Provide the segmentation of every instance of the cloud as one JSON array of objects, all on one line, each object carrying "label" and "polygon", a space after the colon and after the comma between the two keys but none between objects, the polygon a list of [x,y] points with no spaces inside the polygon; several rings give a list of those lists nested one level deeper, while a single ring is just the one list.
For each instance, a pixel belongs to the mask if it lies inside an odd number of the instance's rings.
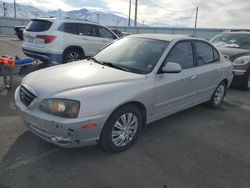
[{"label": "cloud", "polygon": [[[60,8],[64,9],[65,10],[72,10],[74,7],[69,4],[64,3],[62,0],[52,0],[54,1],[50,0],[19,0],[15,2],[22,4],[29,5],[30,5],[43,10],[56,10]],[[10,2],[11,3],[14,1]]]},{"label": "cloud", "polygon": [[[144,21],[146,25],[156,25],[181,26],[194,27],[195,11],[196,6],[199,6],[198,23],[198,27],[221,28],[250,28],[249,19],[250,21],[250,4],[248,0],[237,0],[239,1],[231,0],[188,0],[190,1],[184,0],[138,0],[138,22],[143,22]],[[90,8],[118,14],[128,18],[128,12],[129,0],[73,0],[75,1],[67,0],[19,0],[16,2],[32,5],[45,10],[59,9],[70,10],[84,8]],[[132,7],[131,18],[134,19],[134,0],[132,0]],[[12,3],[14,0],[4,0]]]},{"label": "cloud", "polygon": [[73,0],[61,0],[66,4],[68,4],[75,8],[88,8],[86,7],[90,8],[103,9],[103,10],[108,9],[107,4],[104,0],[77,0],[71,1]]},{"label": "cloud", "polygon": [[237,2],[233,0],[222,1],[216,0],[212,0],[208,1],[198,0],[199,10],[198,25],[201,27],[225,28],[250,28],[249,22],[250,16],[250,11],[249,13],[250,6],[249,2],[244,0],[238,0]]}]

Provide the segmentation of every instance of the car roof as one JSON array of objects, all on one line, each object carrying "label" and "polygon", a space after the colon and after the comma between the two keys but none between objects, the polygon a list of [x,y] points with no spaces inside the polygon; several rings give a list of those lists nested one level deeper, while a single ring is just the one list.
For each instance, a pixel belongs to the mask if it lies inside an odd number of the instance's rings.
[{"label": "car roof", "polygon": [[130,38],[130,37],[135,38],[140,38],[153,39],[167,41],[172,41],[176,39],[183,39],[181,40],[190,39],[194,39],[203,40],[203,39],[192,37],[187,36],[183,35],[179,35],[167,34],[134,34],[132,35],[126,36]]},{"label": "car roof", "polygon": [[81,19],[75,19],[69,18],[65,17],[67,18],[61,17],[42,17],[38,18],[35,18],[30,20],[44,20],[53,22],[55,21],[64,22],[79,23],[85,23],[97,25],[101,25],[100,24],[93,22]]}]

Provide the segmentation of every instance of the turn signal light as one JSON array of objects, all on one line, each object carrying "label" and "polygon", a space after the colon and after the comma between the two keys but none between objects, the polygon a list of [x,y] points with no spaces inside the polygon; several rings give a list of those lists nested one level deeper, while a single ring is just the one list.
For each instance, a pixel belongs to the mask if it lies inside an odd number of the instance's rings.
[{"label": "turn signal light", "polygon": [[82,128],[95,128],[96,126],[97,125],[93,123],[89,123],[91,124],[87,124],[80,127]]}]

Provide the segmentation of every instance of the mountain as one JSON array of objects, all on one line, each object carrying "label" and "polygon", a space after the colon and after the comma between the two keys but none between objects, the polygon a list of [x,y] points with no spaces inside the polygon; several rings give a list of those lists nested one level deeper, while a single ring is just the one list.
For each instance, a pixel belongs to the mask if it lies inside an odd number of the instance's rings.
[{"label": "mountain", "polygon": [[[36,15],[40,15],[38,16],[43,17],[48,16],[48,13],[45,11],[39,9],[35,7],[27,5],[16,4],[16,14],[18,18],[34,18]],[[6,3],[7,8],[6,15],[6,16],[11,17],[15,16],[14,15],[14,8],[13,3]],[[0,1],[0,16],[4,16],[3,1]]]},{"label": "mountain", "polygon": [[[16,13],[18,18],[25,18],[46,17],[52,16],[59,17],[69,17],[75,19],[81,19],[96,22],[98,22],[103,25],[112,26],[127,26],[128,20],[127,18],[116,15],[111,12],[107,12],[90,10],[83,8],[79,10],[69,11],[58,10],[50,11],[45,11],[35,7],[27,5],[19,4],[20,3],[16,4]],[[6,3],[7,7],[6,16],[13,17],[14,15],[14,10],[13,3]],[[4,16],[3,1],[0,1],[0,16]],[[142,24],[138,24],[139,27]]]}]

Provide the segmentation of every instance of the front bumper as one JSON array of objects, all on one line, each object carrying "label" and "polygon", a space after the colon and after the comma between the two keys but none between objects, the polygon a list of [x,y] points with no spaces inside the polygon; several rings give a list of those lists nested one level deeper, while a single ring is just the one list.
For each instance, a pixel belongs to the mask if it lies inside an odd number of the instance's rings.
[{"label": "front bumper", "polygon": [[232,86],[238,86],[242,85],[245,79],[246,73],[247,75],[247,70],[242,70],[234,69],[233,72],[234,77],[233,78],[232,82]]},{"label": "front bumper", "polygon": [[[27,108],[20,99],[19,94],[19,86],[15,93],[15,97],[16,105],[19,111],[21,116],[29,130],[31,130],[35,134],[46,141],[62,147],[69,148],[78,147],[97,144],[104,124],[108,117],[108,115],[100,115],[91,117],[79,118],[63,118],[44,113],[36,108],[37,104],[39,103],[39,99],[36,98]],[[83,128],[83,126],[89,124],[96,124],[96,126],[92,128]]]}]

